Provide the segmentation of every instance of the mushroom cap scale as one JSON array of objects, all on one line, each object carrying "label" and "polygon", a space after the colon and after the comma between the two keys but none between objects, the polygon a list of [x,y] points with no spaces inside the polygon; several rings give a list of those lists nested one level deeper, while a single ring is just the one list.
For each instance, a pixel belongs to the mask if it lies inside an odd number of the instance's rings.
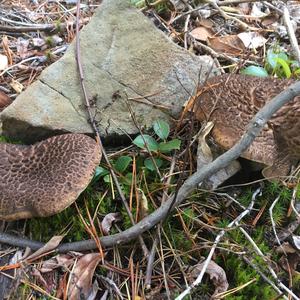
[{"label": "mushroom cap scale", "polygon": [[[199,88],[198,96],[195,101],[194,111],[197,119],[201,121],[211,121],[215,124],[212,133],[215,142],[225,149],[229,149],[236,144],[246,130],[247,126],[252,118],[264,105],[294,82],[296,81],[292,79],[282,79],[267,77],[263,78],[244,75],[232,74],[219,75],[208,80],[205,85]],[[264,176],[269,177],[286,175],[291,165],[296,163],[300,158],[300,94],[275,113],[251,145],[242,155],[244,158],[261,163],[268,167],[265,169]]]},{"label": "mushroom cap scale", "polygon": [[88,136],[81,134],[62,134],[64,135],[55,136],[35,144],[27,146],[3,143],[0,143],[0,219],[5,220],[14,220],[35,217],[45,217],[58,213],[73,203],[79,195],[86,187],[92,178],[96,167],[99,163],[101,158],[101,152],[100,147],[95,140]]}]

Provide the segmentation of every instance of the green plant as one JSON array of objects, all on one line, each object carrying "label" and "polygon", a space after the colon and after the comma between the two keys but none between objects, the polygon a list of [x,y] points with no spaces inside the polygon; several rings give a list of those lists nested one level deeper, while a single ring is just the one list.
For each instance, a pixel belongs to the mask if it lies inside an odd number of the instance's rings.
[{"label": "green plant", "polygon": [[[169,124],[162,120],[156,120],[153,124],[153,130],[157,138],[157,140],[153,137],[147,134],[139,135],[133,140],[133,144],[140,148],[149,152],[149,157],[145,157],[145,155],[138,155],[136,158],[136,169],[137,173],[142,170],[146,169],[149,173],[154,173],[162,167],[167,165],[167,160],[165,159],[165,155],[170,154],[174,150],[180,149],[181,141],[176,138],[169,140],[170,130]],[[130,186],[132,182],[132,172],[128,171],[133,161],[132,157],[128,155],[124,155],[119,157],[111,162],[114,169],[120,177],[120,181],[123,186]],[[93,183],[97,181],[101,178],[107,183],[111,184],[111,177],[108,169],[103,166],[98,166],[96,170],[94,177],[92,181]],[[150,174],[146,174],[148,179],[149,175]]]},{"label": "green plant", "polygon": [[163,165],[163,160],[160,158],[161,154],[168,154],[174,150],[180,150],[181,141],[178,139],[167,140],[169,136],[170,132],[170,128],[168,123],[162,120],[156,120],[153,125],[153,129],[155,133],[158,137],[160,141],[158,142],[151,136],[146,134],[142,135],[139,135],[134,139],[133,144],[144,150],[150,151],[153,156],[148,158],[144,160],[144,165],[149,171],[154,171],[159,168]]},{"label": "green plant", "polygon": [[298,62],[294,60],[283,51],[275,48],[270,48],[272,49],[268,49],[264,67],[256,66],[249,66],[243,69],[241,72],[243,74],[262,77],[267,77],[269,74],[281,78],[300,77],[300,66]]}]

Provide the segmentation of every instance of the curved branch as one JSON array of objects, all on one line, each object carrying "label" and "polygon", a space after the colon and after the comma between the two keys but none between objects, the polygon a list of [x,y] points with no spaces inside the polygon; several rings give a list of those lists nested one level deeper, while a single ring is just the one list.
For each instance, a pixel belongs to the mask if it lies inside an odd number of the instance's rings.
[{"label": "curved branch", "polygon": [[[233,160],[239,157],[250,145],[262,129],[266,123],[272,116],[276,112],[284,105],[295,97],[300,94],[300,80],[290,86],[284,91],[275,97],[262,108],[252,119],[245,133],[236,145],[209,164],[205,166],[187,179],[180,188],[175,199],[173,195],[158,209],[135,225],[128,229],[120,233],[109,236],[101,237],[100,240],[102,246],[109,247],[131,241],[166,218],[170,210],[179,205],[197,187],[199,183],[219,170],[225,167]],[[14,246],[25,247],[29,247],[34,250],[38,249],[45,244],[42,243],[20,238],[4,233],[0,233],[0,242]],[[87,240],[83,241],[62,244],[57,248],[57,252],[80,251],[95,249],[97,244],[92,240]]]}]

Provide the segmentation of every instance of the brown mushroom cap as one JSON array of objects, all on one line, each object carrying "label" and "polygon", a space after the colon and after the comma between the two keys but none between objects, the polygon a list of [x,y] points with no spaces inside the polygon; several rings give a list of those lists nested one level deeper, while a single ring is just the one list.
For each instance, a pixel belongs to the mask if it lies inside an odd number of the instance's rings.
[{"label": "brown mushroom cap", "polygon": [[94,139],[82,134],[65,134],[56,136],[30,146],[0,143],[0,219],[5,220],[14,220],[34,217],[36,216],[43,217],[52,215],[61,211],[73,203],[79,195],[86,187],[92,178],[96,167],[99,163],[101,158],[101,153],[100,148]]},{"label": "brown mushroom cap", "polygon": [[[225,149],[231,148],[241,137],[245,131],[247,126],[252,118],[264,105],[294,82],[292,79],[279,79],[268,77],[263,78],[236,74],[225,74],[208,80],[206,84],[200,88],[196,99],[194,111],[198,120],[203,121],[208,119],[214,123],[212,134],[216,142]],[[242,157],[258,162],[262,163],[270,167],[263,175],[272,176],[286,175],[291,164],[300,159],[300,96],[297,96],[277,112],[266,125],[261,133],[254,141],[250,147],[243,153]]]}]

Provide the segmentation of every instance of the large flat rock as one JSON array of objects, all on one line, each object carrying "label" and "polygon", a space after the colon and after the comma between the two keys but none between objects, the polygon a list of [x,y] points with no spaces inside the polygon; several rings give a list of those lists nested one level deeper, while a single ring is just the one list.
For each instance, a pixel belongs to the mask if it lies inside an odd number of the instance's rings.
[{"label": "large flat rock", "polygon": [[[205,79],[213,63],[212,59],[207,56],[196,56],[177,46],[161,32],[141,13],[124,0],[104,0],[92,18],[89,24],[81,30],[80,35],[81,54],[86,86],[90,97],[95,103],[97,107],[92,110],[103,137],[118,134],[134,134],[139,131],[134,124],[128,106],[132,107],[138,124],[143,128],[151,126],[154,120],[161,118],[168,119],[177,115],[181,110],[183,104],[193,93],[199,80],[199,73],[201,69],[200,82]],[[75,57],[75,43],[73,42],[63,57],[43,71],[38,80],[30,86],[7,108],[0,115],[4,135],[29,142],[40,139],[50,134],[67,131],[72,132],[91,133],[92,129],[89,123],[80,86]],[[217,71],[213,70],[211,77]]]}]

